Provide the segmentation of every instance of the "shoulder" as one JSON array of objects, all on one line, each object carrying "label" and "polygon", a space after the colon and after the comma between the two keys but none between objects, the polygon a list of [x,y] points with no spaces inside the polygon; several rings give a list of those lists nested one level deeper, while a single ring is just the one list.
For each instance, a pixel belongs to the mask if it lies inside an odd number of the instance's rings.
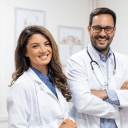
[{"label": "shoulder", "polygon": [[67,64],[67,71],[70,70],[74,69],[72,70],[76,69],[79,70],[83,70],[83,72],[86,68],[86,65],[89,60],[88,56],[87,55],[86,49],[83,50],[73,55],[68,59]]},{"label": "shoulder", "polygon": [[68,60],[68,63],[73,62],[81,63],[86,61],[85,60],[87,59],[87,54],[86,49],[83,50],[77,53],[72,55]]},{"label": "shoulder", "polygon": [[80,58],[80,59],[84,58],[84,57],[86,54],[86,49],[83,50],[72,55],[69,59],[70,60],[74,60]]},{"label": "shoulder", "polygon": [[12,86],[10,90],[10,91],[14,90],[18,90],[16,91],[21,90],[22,90],[26,91],[31,88],[30,85],[31,87],[34,83],[28,72],[27,71],[23,73],[15,82]]}]

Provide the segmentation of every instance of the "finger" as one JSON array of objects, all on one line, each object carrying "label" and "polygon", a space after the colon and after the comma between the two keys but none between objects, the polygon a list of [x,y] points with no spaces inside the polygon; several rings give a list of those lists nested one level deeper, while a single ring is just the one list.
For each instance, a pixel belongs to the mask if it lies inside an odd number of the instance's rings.
[{"label": "finger", "polygon": [[127,83],[127,81],[125,81],[121,88],[121,89],[125,89],[125,87]]},{"label": "finger", "polygon": [[67,121],[71,121],[70,120],[68,117],[67,119],[63,120],[67,122]]},{"label": "finger", "polygon": [[77,128],[77,125],[73,125],[70,127],[74,128]]},{"label": "finger", "polygon": [[128,89],[128,81],[126,81],[126,83],[124,87],[122,88],[124,89]]},{"label": "finger", "polygon": [[126,84],[124,89],[126,89],[127,91],[128,87],[128,83]]},{"label": "finger", "polygon": [[126,82],[124,82],[124,83],[121,87],[121,89],[125,89],[124,88],[126,84]]},{"label": "finger", "polygon": [[70,121],[70,119],[65,119],[63,122],[64,124]]},{"label": "finger", "polygon": [[67,121],[63,121],[62,124],[65,124],[66,122]]}]

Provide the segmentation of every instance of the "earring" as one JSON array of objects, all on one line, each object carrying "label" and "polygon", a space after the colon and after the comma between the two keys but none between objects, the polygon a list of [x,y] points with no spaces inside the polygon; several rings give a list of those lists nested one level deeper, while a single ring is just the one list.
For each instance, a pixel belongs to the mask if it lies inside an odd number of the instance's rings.
[{"label": "earring", "polygon": [[27,55],[24,56],[29,57]]}]

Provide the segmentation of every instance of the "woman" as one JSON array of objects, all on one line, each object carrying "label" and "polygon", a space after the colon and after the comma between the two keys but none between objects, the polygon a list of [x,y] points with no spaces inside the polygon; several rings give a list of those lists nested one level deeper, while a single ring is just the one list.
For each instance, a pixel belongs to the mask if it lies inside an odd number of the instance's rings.
[{"label": "woman", "polygon": [[7,105],[9,116],[9,128],[76,128],[76,123],[70,120],[68,114],[69,109],[67,101],[70,101],[71,97],[67,84],[66,77],[62,71],[62,68],[59,59],[58,49],[56,43],[53,38],[49,31],[43,27],[39,26],[30,26],[25,28],[20,35],[15,53],[15,63],[16,71],[12,74],[13,80],[11,84],[11,88],[7,98]]}]

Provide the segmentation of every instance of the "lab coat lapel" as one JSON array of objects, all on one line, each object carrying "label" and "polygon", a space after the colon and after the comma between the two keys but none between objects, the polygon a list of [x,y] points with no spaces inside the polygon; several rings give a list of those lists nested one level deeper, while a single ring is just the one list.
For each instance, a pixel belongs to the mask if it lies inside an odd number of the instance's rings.
[{"label": "lab coat lapel", "polygon": [[41,90],[42,88],[44,90],[51,95],[55,97],[55,96],[47,86],[48,85],[44,85],[46,84],[42,81],[40,79],[36,74],[30,67],[27,72],[31,75],[32,78],[35,82],[38,87],[39,85]]},{"label": "lab coat lapel", "polygon": [[[101,69],[102,66],[100,61],[100,57],[94,49],[91,43],[90,43],[88,47],[89,54],[91,55],[92,60],[96,62],[96,63],[94,63],[93,62],[93,66],[94,64],[98,66],[99,65],[100,69],[103,75],[104,73],[102,67]],[[97,63],[98,63],[98,65],[96,64]],[[91,63],[91,60],[90,61]],[[105,78],[105,75],[104,76]]]},{"label": "lab coat lapel", "polygon": [[28,70],[28,72],[31,76],[34,81],[35,85],[35,90],[37,95],[37,99],[39,108],[40,118],[42,125],[43,123],[43,114],[41,114],[45,112],[44,111],[42,108],[42,105],[45,104],[43,100],[42,102],[42,96],[41,98],[42,93],[41,95],[42,91],[43,90],[53,97],[53,100],[58,100],[56,97],[51,91],[40,79],[30,67]]},{"label": "lab coat lapel", "polygon": [[[59,102],[61,109],[61,110],[64,115],[64,110],[65,106],[64,102],[65,104],[66,100],[62,95],[61,90],[59,89],[55,86],[56,91],[58,98],[57,100],[57,98],[51,91],[40,79],[30,67],[27,72],[29,73],[34,81],[35,85],[35,88],[37,93],[38,103],[41,103],[40,99],[41,100],[40,96],[39,98],[39,94],[41,91],[40,92],[41,89],[48,93],[52,96],[55,101],[56,99],[58,103]],[[40,108],[40,104],[39,106],[40,112],[42,109]],[[64,101],[65,99],[65,103]]]},{"label": "lab coat lapel", "polygon": [[56,90],[58,98],[60,105],[62,113],[64,114],[65,103],[64,105],[65,102],[62,100],[65,100],[62,95],[61,90],[56,87]]},{"label": "lab coat lapel", "polygon": [[[115,79],[117,75],[118,76],[119,75],[115,74],[114,74],[113,70],[114,72],[114,67],[116,62],[114,62],[114,58],[113,54],[112,54],[109,59],[109,74],[108,87],[110,89],[116,89],[117,88],[117,84],[116,83],[118,79],[117,80]],[[113,50],[112,53],[114,53]],[[115,61],[116,61],[116,60],[115,59]]]},{"label": "lab coat lapel", "polygon": [[109,59],[109,73],[108,71],[109,75],[108,74],[109,77],[109,82],[111,80],[113,76],[114,66],[114,61],[113,54],[112,54]]},{"label": "lab coat lapel", "polygon": [[89,53],[94,61],[96,61],[99,65],[100,63],[100,57],[99,56],[92,46],[91,42],[88,46],[88,49]]}]

